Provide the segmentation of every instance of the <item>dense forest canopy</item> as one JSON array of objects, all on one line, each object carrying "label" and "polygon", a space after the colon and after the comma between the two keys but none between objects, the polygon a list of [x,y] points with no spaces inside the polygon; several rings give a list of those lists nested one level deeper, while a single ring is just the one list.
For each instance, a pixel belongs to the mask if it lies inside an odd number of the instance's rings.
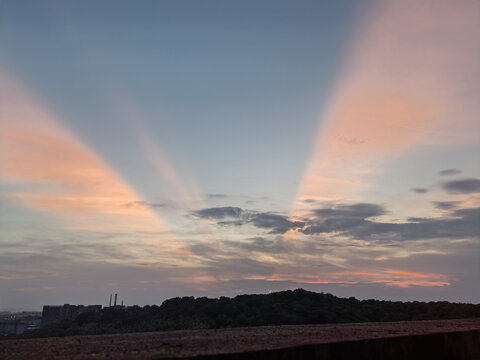
[{"label": "dense forest canopy", "polygon": [[205,329],[252,326],[335,323],[403,321],[465,318],[472,317],[480,317],[480,304],[472,304],[441,302],[405,302],[383,301],[370,299],[360,301],[353,297],[347,298],[340,298],[330,294],[312,292],[301,289],[271,293],[264,295],[240,295],[233,298],[223,297],[213,299],[205,297],[179,297],[166,300],[159,306],[134,306],[121,309],[107,307],[100,311],[81,314],[73,321],[64,321],[47,325],[43,328],[24,335],[24,337],[36,337],[135,332],[177,330],[186,329]]}]

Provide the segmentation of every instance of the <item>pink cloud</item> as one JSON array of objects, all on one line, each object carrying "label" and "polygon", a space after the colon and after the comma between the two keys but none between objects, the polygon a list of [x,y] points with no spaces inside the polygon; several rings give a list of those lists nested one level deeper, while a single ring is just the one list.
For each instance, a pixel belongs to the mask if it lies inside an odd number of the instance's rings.
[{"label": "pink cloud", "polygon": [[[68,219],[71,227],[84,229],[107,230],[135,230],[167,232],[163,223],[147,206],[126,206],[132,203],[142,203],[142,200],[130,186],[126,183],[91,149],[70,132],[52,112],[47,109],[22,85],[7,74],[2,77],[2,99],[0,131],[0,172],[2,181],[15,185],[18,189],[7,194],[8,198],[19,201],[23,206]],[[170,234],[169,239],[174,243],[178,242],[178,238]]]},{"label": "pink cloud", "polygon": [[301,201],[306,199],[327,200],[348,200],[358,198],[363,190],[368,189],[368,179],[380,166],[390,165],[395,159],[420,146],[462,146],[479,142],[480,127],[478,120],[480,113],[478,98],[479,91],[480,35],[478,31],[480,23],[480,3],[472,1],[457,2],[377,1],[366,5],[348,49],[344,68],[331,96],[331,100],[322,116],[314,152],[301,184],[296,201],[297,212],[306,206]]},{"label": "pink cloud", "polygon": [[450,286],[451,282],[448,275],[437,273],[416,273],[409,271],[373,268],[360,271],[342,270],[343,271],[324,270],[320,273],[311,272],[307,269],[289,269],[282,267],[283,269],[277,269],[277,272],[270,276],[265,276],[247,277],[251,280],[280,281],[290,281],[307,284],[330,284],[345,285],[368,284],[383,284],[390,287],[399,287],[422,286],[427,287]]}]

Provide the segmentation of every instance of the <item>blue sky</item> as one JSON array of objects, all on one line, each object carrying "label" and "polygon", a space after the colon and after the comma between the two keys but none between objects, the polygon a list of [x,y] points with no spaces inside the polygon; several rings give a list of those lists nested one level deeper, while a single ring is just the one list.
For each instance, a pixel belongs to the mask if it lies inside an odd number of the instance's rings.
[{"label": "blue sky", "polygon": [[[289,187],[290,192],[281,195],[293,197],[293,183],[298,182],[312,143],[312,135],[317,125],[317,116],[329,91],[352,20],[354,6],[346,4],[297,4],[290,2],[182,2],[154,1],[136,5],[131,2],[65,2],[61,4],[46,1],[35,4],[28,2],[5,2],[6,12],[13,14],[4,18],[4,63],[20,76],[26,77],[30,86],[63,117],[65,124],[90,144],[128,180],[139,185],[147,196],[157,196],[150,182],[142,182],[135,173],[150,172],[149,165],[129,155],[138,151],[131,133],[132,123],[150,133],[178,166],[191,171],[205,191],[221,192],[226,191],[247,195],[252,184],[264,195],[282,179],[281,188]],[[133,105],[141,110],[141,114],[131,115],[122,110],[122,97],[127,97]],[[234,183],[237,177],[244,177],[246,184]]]},{"label": "blue sky", "polygon": [[470,1],[427,3],[254,1],[7,1],[2,1],[1,42],[2,105],[0,159],[1,180],[0,243],[4,260],[0,262],[0,308],[38,308],[45,303],[101,303],[112,290],[123,293],[127,303],[158,303],[168,297],[180,295],[229,295],[301,287],[348,296],[400,299],[478,301],[479,294],[471,285],[478,281],[478,209],[479,193],[478,85],[473,80],[478,72],[478,4]]}]

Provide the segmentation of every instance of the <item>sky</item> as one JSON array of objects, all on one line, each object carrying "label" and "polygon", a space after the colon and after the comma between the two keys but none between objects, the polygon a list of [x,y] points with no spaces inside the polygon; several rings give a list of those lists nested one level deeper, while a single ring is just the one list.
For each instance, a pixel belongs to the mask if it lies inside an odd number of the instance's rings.
[{"label": "sky", "polygon": [[300,288],[345,297],[407,301],[446,301],[480,303],[480,84],[480,3],[476,1],[340,1],[100,0],[2,0],[0,8],[0,310],[40,310],[44,304],[108,304],[110,293],[118,293],[127,305],[159,304],[165,299],[177,296],[232,296]]}]

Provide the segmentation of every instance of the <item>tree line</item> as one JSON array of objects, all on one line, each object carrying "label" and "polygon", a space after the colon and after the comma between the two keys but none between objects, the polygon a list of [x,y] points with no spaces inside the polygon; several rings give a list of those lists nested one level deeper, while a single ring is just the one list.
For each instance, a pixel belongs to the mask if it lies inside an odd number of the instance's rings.
[{"label": "tree line", "polygon": [[240,295],[233,298],[224,297],[216,298],[198,297],[177,297],[164,301],[161,306],[133,306],[123,309],[105,308],[100,311],[81,314],[74,321],[64,321],[50,324],[42,328],[23,335],[23,337],[41,337],[98,334],[197,329],[205,329],[273,325],[315,324],[336,323],[404,321],[446,319],[480,317],[480,304],[451,303],[446,301],[436,302],[409,302],[370,300],[358,300],[354,297],[340,298],[331,294],[319,293],[298,289],[262,295]]}]

